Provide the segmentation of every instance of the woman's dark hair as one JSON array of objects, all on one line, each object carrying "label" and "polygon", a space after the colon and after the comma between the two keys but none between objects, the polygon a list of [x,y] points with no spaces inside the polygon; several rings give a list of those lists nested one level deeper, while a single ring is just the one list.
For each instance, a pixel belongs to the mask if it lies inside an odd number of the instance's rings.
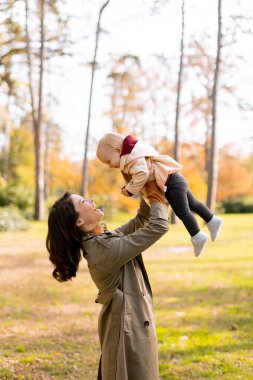
[{"label": "woman's dark hair", "polygon": [[49,253],[49,260],[54,264],[55,268],[52,274],[55,279],[61,282],[70,280],[71,278],[76,276],[76,273],[82,256],[80,251],[82,239],[84,233],[76,227],[76,221],[79,215],[75,210],[73,203],[70,197],[72,193],[66,192],[62,197],[57,200],[50,210],[48,218],[48,232],[46,240],[46,246]]}]

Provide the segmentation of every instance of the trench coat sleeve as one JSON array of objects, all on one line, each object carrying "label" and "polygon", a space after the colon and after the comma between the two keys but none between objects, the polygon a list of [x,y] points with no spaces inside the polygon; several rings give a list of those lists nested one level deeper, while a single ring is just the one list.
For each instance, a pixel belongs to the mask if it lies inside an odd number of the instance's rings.
[{"label": "trench coat sleeve", "polygon": [[167,207],[163,204],[157,202],[151,205],[150,212],[150,219],[148,224],[134,232],[124,236],[115,237],[108,240],[108,246],[106,254],[104,254],[104,259],[102,263],[103,270],[108,273],[112,273],[118,270],[127,263],[139,255],[158,240],[163,235],[167,232],[169,228]]},{"label": "trench coat sleeve", "polygon": [[142,197],[140,204],[140,206],[135,217],[129,220],[128,222],[121,226],[116,229],[115,232],[118,232],[124,234],[122,235],[126,235],[133,232],[142,227],[146,224],[148,223],[150,215],[150,206],[146,203],[144,199]]},{"label": "trench coat sleeve", "polygon": [[148,169],[145,157],[141,157],[128,164],[128,174],[130,174],[132,178],[131,179],[127,184],[125,187],[126,190],[134,195],[138,194],[145,185],[149,178],[149,169]]}]

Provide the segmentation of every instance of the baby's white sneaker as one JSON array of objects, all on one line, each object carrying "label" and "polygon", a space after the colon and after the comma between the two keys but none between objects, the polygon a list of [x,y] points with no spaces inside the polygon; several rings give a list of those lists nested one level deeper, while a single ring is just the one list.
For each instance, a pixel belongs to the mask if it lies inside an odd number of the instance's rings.
[{"label": "baby's white sneaker", "polygon": [[191,241],[194,248],[194,251],[195,257],[198,257],[202,251],[206,244],[208,240],[208,235],[201,231],[200,230],[197,234],[192,237],[191,236]]},{"label": "baby's white sneaker", "polygon": [[210,232],[212,242],[213,241],[214,241],[218,238],[221,228],[223,221],[223,219],[214,215],[213,215],[212,219],[207,223],[207,226]]}]

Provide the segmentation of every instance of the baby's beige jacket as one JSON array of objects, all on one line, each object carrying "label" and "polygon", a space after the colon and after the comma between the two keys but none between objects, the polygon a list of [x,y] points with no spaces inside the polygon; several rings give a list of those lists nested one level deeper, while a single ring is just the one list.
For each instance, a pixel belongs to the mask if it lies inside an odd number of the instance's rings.
[{"label": "baby's beige jacket", "polygon": [[151,146],[139,139],[131,152],[131,153],[121,156],[120,163],[120,169],[125,179],[126,178],[131,178],[131,180],[126,184],[125,189],[134,195],[139,193],[145,185],[147,181],[155,180],[159,188],[164,192],[165,183],[169,174],[176,172],[182,169],[182,165],[180,164],[168,155],[161,155]]}]

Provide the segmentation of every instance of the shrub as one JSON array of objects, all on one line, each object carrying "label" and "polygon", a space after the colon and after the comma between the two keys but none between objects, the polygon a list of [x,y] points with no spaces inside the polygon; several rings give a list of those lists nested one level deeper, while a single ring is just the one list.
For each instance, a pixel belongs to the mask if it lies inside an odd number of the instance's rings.
[{"label": "shrub", "polygon": [[253,203],[249,204],[242,200],[232,200],[230,201],[226,201],[222,202],[222,206],[224,213],[253,213]]},{"label": "shrub", "polygon": [[18,209],[13,207],[6,207],[4,208],[0,208],[0,232],[5,231],[9,231],[26,230],[30,227],[27,221]]},{"label": "shrub", "polygon": [[21,211],[24,216],[30,219],[32,218],[33,209],[34,195],[32,190],[23,187],[19,187],[12,184],[0,189],[0,207],[11,206],[13,206],[17,208]]}]

